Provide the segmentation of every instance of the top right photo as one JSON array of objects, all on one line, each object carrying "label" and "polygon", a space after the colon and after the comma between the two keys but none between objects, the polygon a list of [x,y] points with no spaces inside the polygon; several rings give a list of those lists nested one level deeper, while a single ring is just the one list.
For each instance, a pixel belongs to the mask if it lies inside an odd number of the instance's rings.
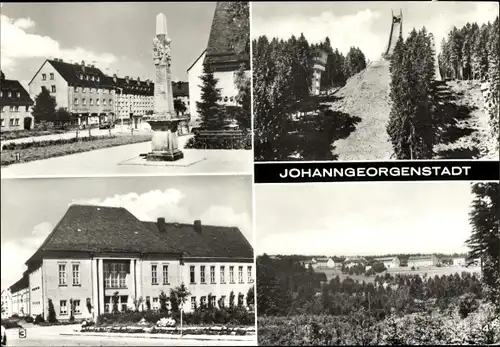
[{"label": "top right photo", "polygon": [[254,138],[255,161],[365,161],[475,159],[484,160],[499,158],[499,6],[498,2],[405,2],[256,2],[251,5]]}]

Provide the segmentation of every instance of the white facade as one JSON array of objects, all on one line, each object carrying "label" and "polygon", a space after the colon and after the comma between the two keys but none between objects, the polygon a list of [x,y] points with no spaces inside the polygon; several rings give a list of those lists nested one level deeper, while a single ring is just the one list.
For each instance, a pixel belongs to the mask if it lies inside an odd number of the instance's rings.
[{"label": "white facade", "polygon": [[400,267],[400,261],[398,257],[384,257],[382,258],[375,258],[375,261],[382,263],[387,269],[392,268]]},{"label": "white facade", "polygon": [[451,259],[454,266],[466,266],[466,261],[465,257],[455,257]]},{"label": "white facade", "polygon": [[1,318],[4,319],[9,317],[12,316],[12,296],[9,289],[6,289],[1,292],[1,306],[2,310],[1,314]]},{"label": "white facade", "polygon": [[50,95],[54,97],[57,103],[56,108],[62,107],[68,109],[71,105],[69,91],[69,86],[67,82],[52,65],[49,61],[46,60],[40,69],[29,83],[29,93],[34,101],[37,95],[41,93],[43,87],[49,91]]},{"label": "white facade", "polygon": [[410,257],[408,261],[408,267],[410,268],[415,267],[413,268],[435,266],[438,264],[438,260],[436,256],[432,255],[430,256]]}]

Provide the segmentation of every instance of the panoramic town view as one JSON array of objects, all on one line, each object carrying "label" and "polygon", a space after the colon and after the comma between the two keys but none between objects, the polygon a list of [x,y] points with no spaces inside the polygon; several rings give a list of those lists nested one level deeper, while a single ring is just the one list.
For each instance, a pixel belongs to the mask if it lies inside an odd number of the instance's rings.
[{"label": "panoramic town view", "polygon": [[345,2],[287,3],[259,2],[252,5],[254,146],[256,161],[301,160],[339,160],[456,159],[498,159],[499,118],[498,113],[498,52],[499,48],[498,3],[425,1],[421,2]]},{"label": "panoramic town view", "polygon": [[358,184],[307,184],[290,187],[276,186],[260,186],[256,188],[257,296],[258,334],[259,345],[351,345],[492,344],[500,340],[500,296],[498,282],[500,278],[499,191],[499,183],[440,182],[440,183],[393,182]]},{"label": "panoramic town view", "polygon": [[[76,3],[2,4],[1,27],[1,161],[3,177],[91,174],[250,172],[252,161],[251,153],[249,6],[248,2],[218,2],[220,3],[90,4]],[[84,24],[97,13],[100,19],[90,26]]]},{"label": "panoramic town view", "polygon": [[[93,345],[221,345],[255,345],[255,276],[252,227],[251,176],[215,176],[80,178],[16,180],[2,180],[2,272],[2,327],[6,329],[8,345],[44,346]],[[49,194],[55,184],[60,188],[60,194]],[[22,212],[16,208],[23,204]]]}]

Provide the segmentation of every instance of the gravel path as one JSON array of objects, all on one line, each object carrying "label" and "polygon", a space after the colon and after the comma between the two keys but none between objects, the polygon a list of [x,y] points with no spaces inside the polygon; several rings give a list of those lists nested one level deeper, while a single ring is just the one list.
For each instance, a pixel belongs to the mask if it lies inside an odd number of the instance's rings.
[{"label": "gravel path", "polygon": [[333,144],[334,148],[332,152],[337,155],[339,161],[362,160],[391,160],[392,148],[386,129],[390,111],[389,83],[390,79],[389,62],[384,60],[373,62],[364,70],[347,81],[346,85],[337,92],[336,96],[344,98],[333,104],[332,109],[346,113],[353,117],[361,117],[361,122],[357,124],[356,129],[345,139],[336,140]]}]

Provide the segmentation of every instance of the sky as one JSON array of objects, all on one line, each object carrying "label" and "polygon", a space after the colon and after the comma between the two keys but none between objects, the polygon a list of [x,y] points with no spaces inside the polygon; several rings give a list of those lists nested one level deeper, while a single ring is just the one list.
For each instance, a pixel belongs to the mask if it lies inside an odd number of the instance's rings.
[{"label": "sky", "polygon": [[373,61],[378,60],[388,44],[391,22],[391,10],[398,14],[401,9],[403,16],[403,37],[414,28],[420,29],[424,26],[433,34],[436,40],[436,47],[439,52],[441,40],[453,26],[462,27],[468,21],[482,23],[493,21],[499,12],[499,4],[495,2],[456,2],[428,1],[406,2],[385,2],[380,1],[364,2],[258,2],[252,3],[251,30],[252,39],[262,35],[287,39],[293,34],[298,37],[302,32],[310,43],[323,41],[327,35],[330,39],[333,47],[346,54],[351,46],[358,46],[369,60]]},{"label": "sky", "polygon": [[25,87],[47,58],[61,58],[66,61],[93,63],[105,73],[111,74],[116,73],[120,76],[141,77],[141,80],[154,78],[154,66],[152,60],[152,42],[156,28],[156,14],[162,13],[166,14],[168,35],[171,39],[172,59],[172,80],[187,81],[187,70],[206,47],[216,2],[182,3],[117,3],[60,3],[3,3],[1,9],[0,38],[1,48],[0,65],[8,79],[18,79]]},{"label": "sky", "polygon": [[124,207],[142,221],[155,221],[159,217],[165,217],[167,222],[180,222],[191,223],[198,218],[202,224],[239,227],[249,242],[253,243],[252,218],[252,187],[251,176],[229,176],[215,175],[211,176],[130,177],[92,178],[19,179],[1,180],[1,289],[8,287],[20,278],[25,268],[24,263],[32,255],[63,216],[71,204],[89,204],[107,206]]},{"label": "sky", "polygon": [[469,182],[380,182],[376,183],[355,183],[276,185],[259,185],[255,187],[255,228],[256,254],[281,254],[321,255],[330,256],[378,255],[408,253],[443,253],[447,254],[468,252],[464,242],[470,235],[471,230],[468,219],[469,208],[472,198]]}]

